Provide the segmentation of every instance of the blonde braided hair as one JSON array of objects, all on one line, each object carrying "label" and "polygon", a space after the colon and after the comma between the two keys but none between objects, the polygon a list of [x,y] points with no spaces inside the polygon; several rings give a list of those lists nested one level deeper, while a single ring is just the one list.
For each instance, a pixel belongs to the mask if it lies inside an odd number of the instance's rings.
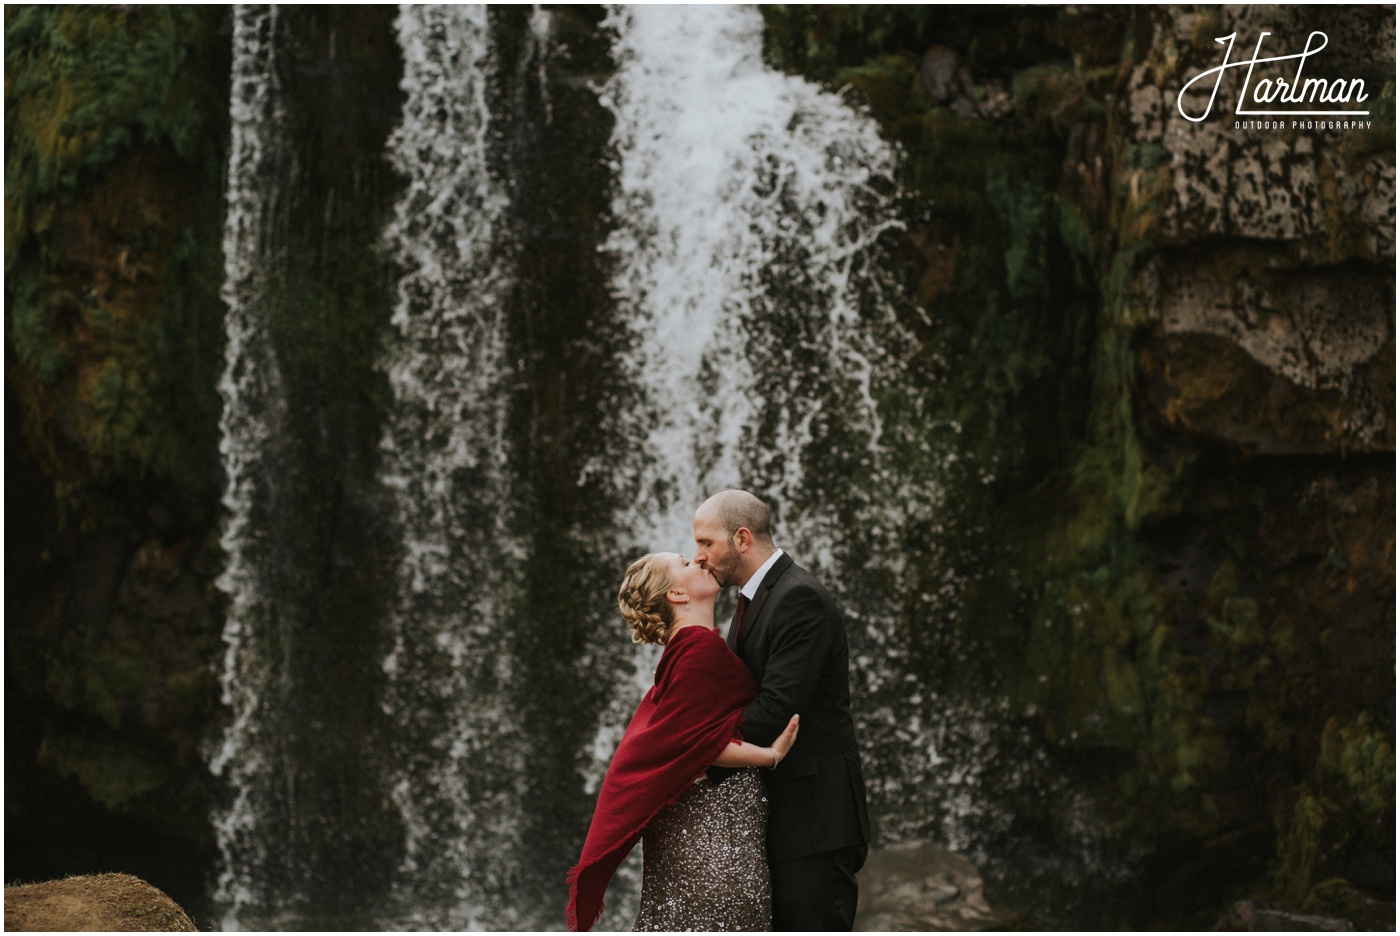
[{"label": "blonde braided hair", "polygon": [[655,554],[648,554],[632,562],[627,569],[618,596],[618,605],[624,620],[633,630],[633,643],[665,645],[674,622],[673,609],[665,597],[672,583],[665,566]]}]

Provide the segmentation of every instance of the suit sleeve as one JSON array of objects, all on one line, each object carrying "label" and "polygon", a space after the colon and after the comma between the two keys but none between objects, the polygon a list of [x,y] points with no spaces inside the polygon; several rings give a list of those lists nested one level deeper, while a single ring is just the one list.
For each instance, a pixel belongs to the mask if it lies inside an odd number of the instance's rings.
[{"label": "suit sleeve", "polygon": [[813,695],[838,635],[840,622],[829,614],[820,596],[809,588],[794,588],[785,598],[771,623],[775,630],[758,698],[745,709],[741,731],[745,739],[755,744],[768,745],[779,735],[793,714],[803,714]]}]

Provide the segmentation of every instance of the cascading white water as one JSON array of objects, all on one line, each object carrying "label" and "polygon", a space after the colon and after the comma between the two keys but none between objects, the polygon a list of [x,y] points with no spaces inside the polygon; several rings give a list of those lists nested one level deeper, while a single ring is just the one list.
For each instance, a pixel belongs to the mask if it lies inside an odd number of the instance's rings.
[{"label": "cascading white water", "polygon": [[391,349],[383,363],[394,397],[383,439],[383,482],[391,492],[403,550],[392,622],[393,649],[383,664],[388,683],[383,709],[400,724],[396,775],[391,795],[406,828],[405,855],[395,879],[396,924],[453,928],[501,925],[508,913],[481,919],[482,907],[508,890],[509,860],[521,829],[515,779],[522,776],[525,739],[504,709],[512,664],[504,623],[526,551],[511,520],[511,480],[506,477],[507,416],[504,306],[514,278],[506,187],[491,166],[487,84],[494,66],[485,6],[404,6],[395,24],[406,64],[401,86],[406,95],[402,119],[389,144],[391,162],[408,181],[384,240],[400,274]]},{"label": "cascading white water", "polygon": [[[643,441],[623,457],[581,466],[580,477],[617,476],[610,489],[630,494],[619,549],[691,551],[691,511],[713,490],[742,484],[766,493],[778,508],[781,544],[832,586],[848,612],[856,712],[873,793],[918,811],[907,827],[925,829],[934,809],[967,815],[979,807],[935,753],[937,701],[907,670],[911,627],[929,626],[957,595],[955,580],[911,602],[904,560],[904,532],[939,513],[944,452],[912,426],[924,402],[902,372],[912,340],[899,323],[897,292],[880,279],[878,238],[898,224],[891,197],[896,158],[869,118],[820,88],[762,63],[763,17],[752,7],[637,7],[609,12],[617,70],[598,93],[615,120],[613,230],[600,255],[616,304],[597,318],[621,322],[633,340],[618,371],[628,375],[629,393],[601,404],[597,431]],[[523,724],[512,704],[557,687],[525,685],[513,611],[541,582],[523,506],[534,496],[513,454],[537,426],[510,406],[516,387],[543,380],[512,341],[512,323],[528,242],[513,201],[519,194],[491,107],[501,68],[486,7],[404,6],[395,24],[404,60],[402,113],[387,152],[404,185],[380,245],[398,280],[381,367],[390,391],[380,444],[379,475],[397,542],[380,705],[393,737],[383,795],[403,847],[382,857],[389,896],[376,925],[421,928],[535,928],[562,923],[563,881],[533,873],[524,793],[541,769],[560,772],[530,796],[572,823],[578,802],[593,793],[652,668],[653,655],[630,652],[621,633],[593,626],[612,611],[589,606],[570,622],[574,664],[605,687],[598,710],[581,718],[586,736],[559,739],[562,759],[531,759],[549,725]],[[210,766],[227,778],[236,798],[217,820],[224,865],[217,895],[226,923],[289,920],[276,912],[294,901],[299,875],[264,881],[271,853],[304,847],[308,831],[296,829],[296,776],[281,757],[267,696],[282,675],[270,635],[287,633],[261,579],[256,513],[275,509],[264,486],[276,477],[270,453],[282,429],[276,359],[266,333],[270,240],[266,224],[282,117],[271,58],[275,14],[258,7],[237,10],[228,236],[229,361],[224,387],[228,567],[220,584],[230,596],[224,689],[234,722]],[[535,11],[515,70],[517,96],[532,58],[543,99],[535,114],[560,116],[549,94],[550,14]],[[635,867],[622,870],[603,925],[625,925],[635,897]],[[577,594],[603,603],[621,567],[572,572]],[[548,798],[575,785],[567,807]],[[906,620],[912,603],[928,620]]]},{"label": "cascading white water", "polygon": [[[906,438],[901,427],[885,427],[875,395],[915,394],[900,382],[902,359],[915,342],[897,323],[893,291],[880,281],[875,241],[897,223],[890,197],[896,157],[869,118],[813,84],[766,67],[762,59],[763,19],[754,7],[634,7],[615,9],[607,22],[618,31],[618,71],[602,93],[617,117],[618,195],[614,210],[622,225],[607,246],[620,263],[615,287],[639,337],[634,363],[647,397],[635,414],[651,426],[634,530],[655,548],[689,550],[691,512],[710,492],[747,483],[770,497],[779,510],[781,543],[844,598],[851,638],[856,712],[873,787],[883,790],[930,789],[939,762],[929,715],[934,700],[906,687],[907,625],[892,601],[903,586],[902,530],[937,513],[943,496],[935,472],[900,476],[886,463],[885,444],[911,445],[933,460],[931,444]],[[883,593],[854,583],[874,578],[886,584]],[[952,597],[929,595],[929,607]],[[842,490],[832,498],[833,473]]]},{"label": "cascading white water", "polygon": [[268,181],[276,178],[283,118],[273,61],[277,8],[243,5],[234,8],[231,128],[224,249],[225,281],[221,295],[227,305],[225,368],[219,387],[223,402],[220,449],[227,479],[223,502],[227,514],[220,541],[227,560],[217,585],[229,600],[223,636],[226,647],[221,679],[223,703],[231,709],[231,720],[209,762],[212,773],[223,778],[234,795],[230,804],[213,819],[222,860],[215,893],[224,929],[237,929],[241,910],[256,901],[261,886],[249,873],[260,865],[268,846],[265,825],[274,808],[266,799],[280,769],[275,746],[266,739],[270,726],[266,699],[275,674],[275,651],[268,641],[279,614],[266,579],[269,560],[262,548],[263,518],[271,507],[277,478],[275,450],[284,431],[285,398],[269,331],[271,261],[276,251],[273,196]]},{"label": "cascading white water", "polygon": [[[606,24],[618,32],[618,71],[602,92],[617,121],[614,138],[620,157],[615,211],[621,226],[606,246],[620,263],[614,285],[639,337],[633,365],[645,388],[650,457],[640,488],[652,496],[634,522],[660,545],[682,549],[690,540],[690,512],[708,493],[756,475],[763,464],[776,496],[801,488],[803,469],[799,461],[820,406],[811,383],[843,384],[835,391],[853,402],[852,422],[868,422],[867,444],[878,442],[879,418],[871,393],[874,328],[862,316],[888,314],[887,309],[861,310],[852,274],[883,230],[896,223],[871,184],[889,184],[894,157],[869,120],[813,85],[767,68],[762,59],[762,18],[754,7],[616,8]],[[754,372],[769,365],[789,370],[794,355],[814,354],[827,371],[789,375],[806,385],[778,395],[759,387]],[[769,331],[773,316],[804,319],[809,325],[785,347]],[[773,276],[812,303],[804,309],[782,309]],[[769,413],[781,413],[771,433],[760,430],[759,421]]]}]

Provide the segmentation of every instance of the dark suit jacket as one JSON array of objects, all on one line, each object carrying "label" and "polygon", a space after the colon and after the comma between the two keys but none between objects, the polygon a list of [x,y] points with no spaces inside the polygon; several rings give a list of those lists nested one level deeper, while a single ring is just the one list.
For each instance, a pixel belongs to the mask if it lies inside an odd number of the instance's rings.
[{"label": "dark suit jacket", "polygon": [[770,745],[794,713],[801,715],[797,742],[776,770],[764,772],[769,798],[768,856],[771,862],[785,861],[870,841],[865,791],[850,706],[848,648],[843,618],[826,589],[785,552],[767,573],[749,605],[735,641],[735,626],[730,628],[729,645],[746,664],[761,687],[760,695],[745,711],[741,732],[748,742]]}]

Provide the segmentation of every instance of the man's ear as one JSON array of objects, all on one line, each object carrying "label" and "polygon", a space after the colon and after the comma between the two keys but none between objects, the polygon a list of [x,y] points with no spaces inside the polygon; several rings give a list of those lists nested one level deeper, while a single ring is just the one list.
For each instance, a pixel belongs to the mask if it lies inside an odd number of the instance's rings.
[{"label": "man's ear", "polygon": [[742,553],[746,552],[751,548],[753,541],[753,536],[750,530],[744,527],[740,527],[734,534],[736,549]]}]

